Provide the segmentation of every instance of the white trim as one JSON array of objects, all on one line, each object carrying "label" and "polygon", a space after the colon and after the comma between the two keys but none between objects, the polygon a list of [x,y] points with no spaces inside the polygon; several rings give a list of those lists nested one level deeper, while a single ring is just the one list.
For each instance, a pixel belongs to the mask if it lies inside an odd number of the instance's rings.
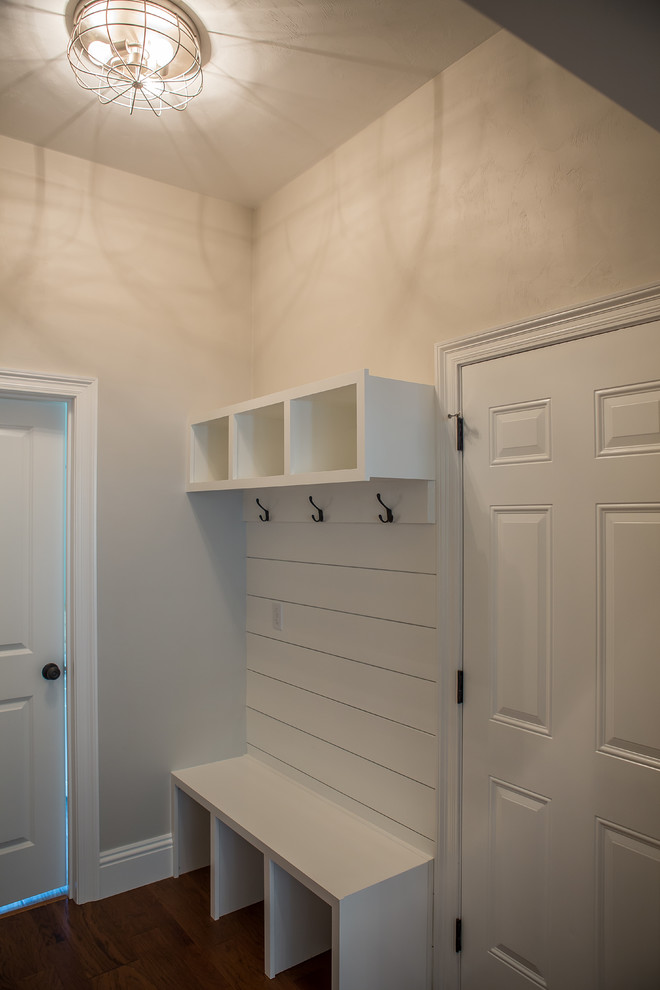
[{"label": "white trim", "polygon": [[173,844],[172,833],[115,848],[102,853],[100,857],[100,897],[104,898],[110,896],[167,878],[172,876],[173,854]]},{"label": "white trim", "polygon": [[660,319],[660,283],[569,310],[549,314],[536,319],[436,345],[436,380],[439,404],[438,455],[438,544],[440,659],[439,682],[439,734],[438,831],[434,925],[434,987],[444,990],[457,990],[460,985],[459,955],[454,950],[454,920],[460,916],[461,758],[462,713],[455,700],[455,672],[462,667],[463,548],[462,479],[462,460],[456,450],[454,421],[447,417],[462,410],[461,376],[464,366],[570,340]]},{"label": "white trim", "polygon": [[69,467],[67,627],[68,633],[67,680],[68,684],[69,822],[69,895],[79,904],[99,897],[99,793],[98,770],[96,512],[97,422],[97,384],[96,379],[0,370],[0,394],[67,401],[69,409]]}]

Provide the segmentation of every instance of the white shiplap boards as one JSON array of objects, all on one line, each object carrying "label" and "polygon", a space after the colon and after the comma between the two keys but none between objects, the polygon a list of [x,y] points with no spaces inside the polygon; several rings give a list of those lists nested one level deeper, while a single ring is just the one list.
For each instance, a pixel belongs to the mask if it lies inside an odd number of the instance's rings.
[{"label": "white shiplap boards", "polygon": [[[364,514],[365,493],[350,485],[336,485],[332,496],[338,522],[312,523],[304,503],[309,493],[296,488],[277,491],[279,521],[255,522],[253,492],[245,495],[244,512],[247,523],[247,729],[248,751],[296,777],[364,817],[430,852],[435,834],[436,730],[436,581],[434,524],[415,507],[427,504],[426,482],[408,483],[398,491],[389,492],[399,502],[394,524],[381,524],[376,517],[383,509],[373,500],[375,512]],[[273,603],[281,603],[282,629],[275,628]],[[407,498],[410,509],[408,517],[422,522],[404,522]]]},{"label": "white shiplap boards", "polygon": [[[318,606],[333,610],[426,626],[432,624],[435,610],[435,581],[431,575],[370,568],[247,558],[247,577],[249,593],[262,597],[306,605]],[[357,531],[354,539],[360,539]]]}]

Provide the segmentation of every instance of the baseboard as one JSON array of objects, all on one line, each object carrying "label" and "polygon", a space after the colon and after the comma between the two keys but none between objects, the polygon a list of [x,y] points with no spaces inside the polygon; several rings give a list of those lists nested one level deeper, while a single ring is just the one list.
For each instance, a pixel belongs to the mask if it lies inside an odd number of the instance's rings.
[{"label": "baseboard", "polygon": [[99,897],[104,898],[172,876],[172,834],[167,834],[102,852],[100,856],[100,886]]}]

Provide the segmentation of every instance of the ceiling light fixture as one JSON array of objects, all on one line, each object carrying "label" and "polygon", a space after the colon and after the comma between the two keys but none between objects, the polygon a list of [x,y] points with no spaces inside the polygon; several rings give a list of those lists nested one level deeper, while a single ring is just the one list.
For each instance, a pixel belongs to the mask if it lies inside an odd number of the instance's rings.
[{"label": "ceiling light fixture", "polygon": [[192,20],[178,5],[165,0],[84,0],[75,10],[72,32],[67,51],[68,58],[79,84],[97,94],[101,103],[115,103],[129,108],[131,115],[135,109],[148,109],[159,115],[164,108],[182,110],[202,89],[202,63],[199,34]]}]

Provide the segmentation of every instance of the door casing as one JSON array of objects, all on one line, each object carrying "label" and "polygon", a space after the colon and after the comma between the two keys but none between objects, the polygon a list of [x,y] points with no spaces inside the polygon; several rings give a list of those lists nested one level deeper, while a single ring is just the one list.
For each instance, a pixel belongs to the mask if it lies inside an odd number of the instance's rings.
[{"label": "door casing", "polygon": [[455,951],[455,922],[461,915],[461,847],[462,803],[461,788],[462,766],[462,711],[456,700],[456,674],[462,667],[463,554],[463,493],[462,458],[456,448],[456,424],[454,416],[462,411],[462,369],[467,365],[660,319],[660,287],[660,282],[639,290],[602,299],[584,306],[549,314],[536,319],[436,345],[436,383],[438,395],[437,464],[438,574],[439,601],[438,610],[439,635],[438,822],[434,902],[434,947],[433,986],[445,990],[460,990],[460,954]]},{"label": "door casing", "polygon": [[79,904],[99,897],[99,802],[98,769],[96,512],[97,422],[97,379],[0,370],[0,396],[66,401],[68,407],[67,550],[67,582],[66,605],[67,640],[67,714],[69,857],[69,895]]}]

